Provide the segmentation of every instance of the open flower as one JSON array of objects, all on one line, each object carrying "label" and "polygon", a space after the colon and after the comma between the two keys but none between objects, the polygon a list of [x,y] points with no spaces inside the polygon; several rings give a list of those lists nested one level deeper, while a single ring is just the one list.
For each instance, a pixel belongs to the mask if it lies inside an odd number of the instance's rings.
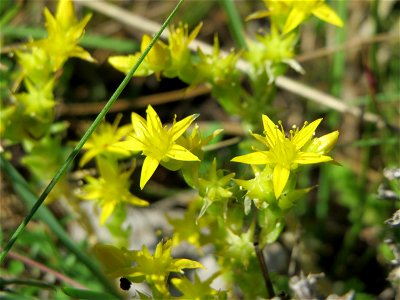
[{"label": "open flower", "polygon": [[100,173],[100,177],[96,178],[89,176],[85,177],[87,183],[83,188],[83,190],[79,197],[85,200],[93,200],[98,201],[102,211],[100,217],[100,224],[104,224],[114,210],[117,205],[123,202],[138,206],[149,206],[148,202],[133,195],[129,192],[130,185],[129,178],[133,171],[133,168],[125,172],[121,172],[116,161],[112,161],[111,159],[99,159],[97,160]]},{"label": "open flower", "polygon": [[202,23],[199,24],[189,33],[188,25],[180,23],[177,27],[171,26],[168,41],[168,47],[170,55],[170,65],[163,70],[163,75],[167,77],[178,77],[187,83],[192,83],[194,78],[196,77],[197,70],[193,67],[193,63],[191,61],[192,56],[190,48],[188,47],[191,42],[196,38],[199,33],[202,26]]},{"label": "open flower", "polygon": [[166,280],[171,272],[183,273],[183,269],[205,268],[199,262],[187,259],[174,259],[171,255],[173,244],[172,239],[165,242],[161,242],[157,244],[154,254],[152,256],[148,250],[144,245],[141,251],[137,250],[128,250],[124,248],[120,249],[110,245],[103,245],[99,244],[95,246],[94,251],[95,256],[101,261],[104,266],[107,275],[114,278],[123,277],[133,282],[140,282],[146,279],[146,281],[155,287],[165,298],[169,293],[166,287]]},{"label": "open flower", "polygon": [[[133,76],[148,76],[154,73],[157,79],[160,79],[160,74],[169,64],[170,59],[170,55],[167,46],[163,41],[157,40],[148,54],[142,62],[137,70]],[[131,70],[151,42],[152,38],[148,35],[145,34],[142,38],[140,49],[140,52],[137,52],[134,54],[126,56],[115,56],[109,57],[108,61],[113,67],[122,72],[126,74]]]},{"label": "open flower", "polygon": [[[326,135],[329,141],[322,137],[313,139],[314,132],[322,120],[321,118],[309,124],[305,123],[302,129],[295,127],[290,132],[290,138],[286,137],[283,127],[280,122],[279,126],[274,124],[266,115],[262,115],[265,137],[255,134],[252,135],[268,147],[268,151],[258,151],[233,158],[232,161],[250,164],[267,164],[274,168],[272,177],[275,197],[279,199],[289,179],[290,172],[298,167],[299,164],[312,164],[326,162],[334,160],[330,156],[326,156],[326,151],[323,149],[332,149],[332,144],[336,144],[338,133]],[[317,142],[312,141],[318,138]],[[320,144],[317,146],[312,146],[315,144]]]},{"label": "open flower", "polygon": [[128,135],[128,133],[132,130],[130,126],[126,125],[118,127],[122,115],[118,115],[113,124],[103,122],[99,127],[92,135],[82,148],[86,150],[81,159],[79,164],[81,167],[88,163],[91,159],[100,155],[105,155],[112,156],[116,158],[122,158],[130,155],[132,153],[129,151],[118,147],[114,147],[111,145],[118,142]]},{"label": "open flower", "polygon": [[284,34],[290,32],[307,19],[311,14],[322,20],[328,23],[341,27],[343,26],[343,23],[339,16],[327,5],[326,5],[324,0],[314,0],[302,1],[296,0],[298,1],[290,1],[291,6],[291,10],[284,26],[283,31]]},{"label": "open flower", "polygon": [[293,30],[306,20],[309,16],[313,15],[323,21],[341,27],[343,26],[343,22],[333,9],[326,4],[325,5],[325,0],[309,0],[305,1],[299,0],[264,0],[265,5],[268,7],[268,10],[257,11],[246,18],[248,20],[266,17],[271,17],[271,27],[276,27],[281,29],[283,34],[288,33]]},{"label": "open flower", "polygon": [[30,43],[31,46],[36,46],[45,50],[48,54],[54,71],[59,69],[69,57],[77,57],[91,62],[95,61],[88,52],[79,46],[77,44],[84,32],[84,28],[91,18],[91,15],[87,15],[80,21],[78,21],[75,14],[73,5],[71,0],[60,0],[57,7],[56,15],[54,17],[46,7],[44,13],[46,20],[46,26],[48,34],[48,37],[39,41]]},{"label": "open flower", "polygon": [[141,151],[146,157],[143,164],[140,181],[141,190],[144,187],[161,162],[167,163],[172,160],[185,161],[199,161],[198,157],[182,146],[176,143],[177,139],[181,136],[196,118],[199,115],[191,115],[178,122],[174,121],[171,127],[163,126],[155,110],[149,105],[147,109],[147,118],[145,120],[136,113],[132,113],[131,117],[134,132],[125,141],[114,144],[117,147],[128,150],[135,151]]}]

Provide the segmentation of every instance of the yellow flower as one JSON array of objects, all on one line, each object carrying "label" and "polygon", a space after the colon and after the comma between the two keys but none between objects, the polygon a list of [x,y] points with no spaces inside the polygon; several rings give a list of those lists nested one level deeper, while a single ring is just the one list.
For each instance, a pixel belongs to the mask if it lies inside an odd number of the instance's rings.
[{"label": "yellow flower", "polygon": [[102,209],[100,217],[100,224],[104,224],[119,203],[123,202],[138,206],[148,206],[148,202],[133,195],[129,192],[130,184],[129,180],[134,168],[126,172],[122,172],[119,170],[117,162],[109,159],[99,159],[97,160],[100,173],[100,177],[96,178],[89,176],[85,177],[85,179],[88,183],[83,187],[83,192],[78,196],[85,200],[93,200],[98,201]]},{"label": "yellow flower", "polygon": [[[332,161],[332,157],[324,155],[328,151],[322,151],[328,147],[332,149],[332,144],[336,143],[338,133],[327,137],[331,142],[325,141],[323,149],[314,148],[310,146],[315,143],[312,138],[316,129],[322,120],[321,118],[309,124],[305,123],[302,129],[296,128],[290,131],[290,137],[286,138],[284,130],[281,124],[275,125],[266,115],[262,115],[265,137],[255,134],[252,135],[268,147],[268,151],[258,151],[245,155],[236,157],[231,161],[249,164],[267,164],[274,168],[272,177],[275,197],[279,198],[284,190],[285,186],[289,179],[290,172],[298,167],[299,164],[312,164]],[[310,147],[308,150],[305,146]]]},{"label": "yellow flower", "polygon": [[83,155],[80,161],[79,165],[82,167],[93,158],[99,155],[104,154],[111,154],[118,158],[129,156],[131,152],[127,150],[112,146],[114,144],[120,141],[125,137],[131,132],[131,126],[128,125],[122,126],[118,128],[118,125],[121,118],[120,114],[115,120],[113,124],[105,122],[101,124],[97,130],[95,131],[87,142],[83,147],[83,149],[87,150]]},{"label": "yellow flower", "polygon": [[264,0],[265,5],[268,7],[268,10],[257,11],[249,16],[246,20],[250,20],[270,16],[271,18],[272,28],[276,27],[282,29],[283,35],[293,30],[306,20],[309,16],[313,15],[322,20],[328,23],[341,27],[343,26],[343,22],[333,9],[325,4],[325,0]]},{"label": "yellow flower", "polygon": [[186,130],[197,117],[198,115],[189,116],[178,122],[175,119],[171,127],[163,126],[155,110],[149,105],[147,109],[147,119],[145,120],[134,112],[131,116],[134,133],[125,141],[114,144],[115,146],[132,151],[141,151],[146,157],[144,161],[141,173],[140,184],[142,190],[160,163],[171,163],[172,160],[185,161],[199,161],[199,158],[182,146],[176,143],[177,140]]},{"label": "yellow flower", "polygon": [[[170,30],[170,34],[168,40],[168,47],[171,59],[170,65],[165,69],[163,74],[167,77],[174,77],[178,76],[189,79],[193,80],[196,75],[196,70],[190,67],[194,64],[191,61],[191,51],[188,46],[197,36],[202,26],[202,23],[198,24],[189,34],[188,25],[180,23],[178,27],[171,26]],[[186,82],[190,82],[189,80]]]},{"label": "yellow flower", "polygon": [[144,279],[151,284],[164,296],[169,295],[166,285],[166,280],[171,272],[176,272],[183,273],[183,269],[205,268],[198,262],[187,259],[176,259],[172,258],[171,254],[173,243],[171,239],[167,241],[158,243],[153,256],[144,245],[141,251],[129,250],[123,248],[121,249],[108,245],[96,245],[94,249],[95,254],[105,267],[106,274],[111,277],[115,278],[120,277],[124,277],[134,282],[140,282]]},{"label": "yellow flower", "polygon": [[59,69],[69,57],[76,57],[93,62],[94,60],[89,53],[79,46],[77,44],[84,32],[84,28],[92,16],[87,14],[79,23],[74,12],[74,8],[71,0],[60,0],[58,4],[55,18],[46,7],[44,13],[46,21],[46,26],[48,33],[48,37],[42,40],[30,43],[31,46],[35,46],[46,50],[50,58],[53,70],[54,71]]},{"label": "yellow flower", "polygon": [[[170,59],[170,55],[166,44],[159,40],[154,44],[154,45],[140,66],[134,76],[148,76],[155,73],[157,79],[159,79],[161,71],[165,69],[169,64]],[[138,60],[142,54],[151,42],[152,38],[146,34],[142,37],[141,48],[141,52],[138,52],[132,55],[124,56],[115,56],[109,57],[108,62],[115,68],[123,73],[127,74]]]},{"label": "yellow flower", "polygon": [[290,12],[287,18],[283,29],[283,33],[286,34],[294,29],[303,22],[311,15],[313,15],[322,20],[328,23],[341,27],[343,26],[343,22],[340,18],[329,6],[324,3],[324,0],[311,0],[303,1],[299,0],[290,1],[291,7]]}]

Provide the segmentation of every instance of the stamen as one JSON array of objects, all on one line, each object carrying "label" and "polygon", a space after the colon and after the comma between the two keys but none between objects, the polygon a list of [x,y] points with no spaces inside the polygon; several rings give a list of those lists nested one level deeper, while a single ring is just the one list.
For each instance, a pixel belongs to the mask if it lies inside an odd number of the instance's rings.
[{"label": "stamen", "polygon": [[285,136],[285,132],[283,126],[283,124],[281,120],[279,120],[278,123],[281,131],[284,136]]}]

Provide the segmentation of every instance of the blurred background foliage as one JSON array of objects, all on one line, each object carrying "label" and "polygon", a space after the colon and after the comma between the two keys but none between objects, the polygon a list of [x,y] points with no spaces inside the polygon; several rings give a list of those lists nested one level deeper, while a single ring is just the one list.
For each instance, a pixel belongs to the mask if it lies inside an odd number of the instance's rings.
[{"label": "blurred background foliage", "polygon": [[[303,98],[290,91],[278,89],[273,105],[276,115],[288,124],[300,124],[304,121],[324,117],[322,132],[328,132],[339,129],[340,138],[333,156],[342,166],[325,165],[308,169],[308,175],[302,179],[301,186],[319,185],[296,208],[287,221],[285,232],[278,241],[280,252],[287,260],[277,266],[274,281],[279,289],[287,290],[289,278],[302,270],[304,274],[324,272],[326,277],[320,281],[320,288],[326,293],[344,294],[350,290],[358,292],[356,299],[394,299],[396,290],[399,297],[399,248],[400,234],[395,222],[385,222],[399,209],[400,127],[400,46],[399,1],[327,1],[344,20],[345,27],[341,29],[326,25],[315,18],[302,27],[297,60],[307,72],[303,75],[290,70],[287,75],[313,88],[335,96],[345,103],[379,115],[386,125],[368,123],[350,114],[344,114]],[[124,76],[105,62],[110,55],[127,54],[137,51],[143,32],[93,10],[93,15],[81,43],[98,62],[95,64],[72,58],[64,66],[55,94],[57,99],[63,99],[56,107],[57,120],[69,124],[67,133],[59,139],[67,147],[79,138]],[[101,284],[50,228],[48,223],[34,220],[12,250],[20,255],[10,255],[5,265],[1,267],[0,290],[11,289],[16,296],[61,299],[66,296],[56,287],[72,278],[79,284],[71,286],[100,289]],[[161,119],[170,120],[174,113],[179,116],[200,113],[199,123],[211,131],[223,123],[225,130],[224,139],[244,135],[239,120],[226,114],[210,95],[209,90],[201,85],[182,92],[187,86],[177,79],[158,79],[151,77],[133,79],[106,119],[112,121],[118,113],[125,113],[120,124],[129,123],[129,112],[133,110],[143,115],[146,104],[156,105]],[[8,97],[14,81],[13,75],[16,67],[12,53],[21,43],[45,36],[42,11],[46,5],[54,12],[56,1],[41,1],[1,0],[1,36],[0,95],[3,100]],[[225,1],[187,1],[174,19],[188,22],[190,29],[203,21],[203,27],[197,39],[212,44],[216,32],[222,49],[238,48],[240,44],[234,34]],[[65,230],[81,249],[88,249],[96,241],[109,239],[109,234],[96,226],[82,207],[73,198],[52,203],[48,208]],[[180,177],[160,168],[154,178],[150,188],[140,192],[136,185],[135,194],[151,201],[163,213],[182,213],[180,197],[185,198],[185,185]],[[2,173],[1,178],[1,238],[2,245],[27,212],[26,206],[16,194],[14,184]],[[127,11],[157,22],[162,22],[175,5],[175,1],[107,1]],[[137,215],[141,213],[150,218],[160,218],[158,214],[150,215],[148,209],[136,209],[129,218],[138,220],[132,226],[143,231],[134,237],[134,245],[147,244],[154,247],[159,230],[169,232],[163,221],[147,221]],[[11,146],[6,149],[11,153],[14,166],[30,181],[33,190],[39,191],[43,184],[36,182],[37,174],[27,172],[26,164],[33,163],[38,166],[41,162],[23,161],[21,147]],[[263,8],[261,1],[234,1],[242,20],[253,12]],[[258,29],[268,25],[264,19],[244,23],[246,36],[254,36]],[[239,152],[236,146],[216,151],[216,157],[232,157]],[[77,186],[82,175],[75,166],[67,178],[70,184]],[[80,18],[91,9],[77,1],[76,6]],[[38,171],[50,178],[54,174],[42,163]],[[28,277],[49,285],[44,287],[28,281]],[[11,284],[5,281],[19,278],[27,281]],[[228,164],[227,169],[240,168],[232,164]],[[37,268],[37,263],[48,268]],[[62,162],[63,157],[53,158]]]}]

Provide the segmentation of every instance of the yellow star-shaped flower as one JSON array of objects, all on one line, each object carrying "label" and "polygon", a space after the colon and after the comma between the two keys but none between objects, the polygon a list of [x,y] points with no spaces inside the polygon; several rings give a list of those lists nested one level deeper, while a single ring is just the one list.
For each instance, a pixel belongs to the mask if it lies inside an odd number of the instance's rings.
[{"label": "yellow star-shaped flower", "polygon": [[283,34],[288,33],[296,28],[310,16],[313,15],[325,22],[341,27],[343,26],[343,22],[333,9],[326,4],[324,0],[264,0],[265,5],[268,7],[268,10],[257,11],[246,18],[249,20],[256,19],[270,16],[272,22],[271,26],[273,27],[277,26],[281,29]]},{"label": "yellow star-shaped flower", "polygon": [[176,259],[171,256],[173,245],[172,239],[157,244],[154,254],[152,255],[144,245],[141,251],[137,250],[128,250],[124,248],[120,249],[110,245],[96,245],[93,251],[95,255],[103,264],[107,275],[113,278],[124,277],[133,282],[142,282],[144,278],[149,284],[154,286],[157,290],[152,292],[158,292],[156,298],[166,298],[169,294],[166,285],[166,280],[171,272],[183,273],[183,269],[189,269],[204,268],[199,262],[187,259]]},{"label": "yellow star-shaped flower", "polygon": [[81,167],[88,163],[92,159],[100,155],[112,156],[116,158],[122,158],[130,155],[132,152],[116,147],[112,145],[122,140],[130,133],[132,129],[130,125],[126,125],[118,127],[122,115],[119,115],[115,120],[113,124],[105,122],[100,125],[98,129],[94,132],[90,138],[83,147],[84,150],[86,150],[81,159],[79,165]]},{"label": "yellow star-shaped flower", "polygon": [[266,115],[262,115],[265,137],[255,134],[252,135],[266,145],[269,150],[265,151],[258,151],[233,158],[232,161],[250,164],[267,164],[274,168],[272,177],[275,197],[279,198],[284,190],[285,186],[289,179],[290,172],[298,167],[299,164],[312,164],[326,162],[334,160],[330,156],[326,156],[327,148],[332,149],[332,144],[336,143],[338,136],[338,132],[327,135],[328,139],[323,137],[319,138],[313,138],[314,132],[322,120],[321,118],[309,124],[305,124],[302,129],[296,128],[290,131],[290,138],[286,137],[284,130],[281,124],[275,125]]},{"label": "yellow star-shaped flower", "polygon": [[77,44],[79,40],[83,35],[85,26],[89,21],[92,15],[87,15],[80,21],[78,21],[75,15],[74,8],[71,0],[60,0],[57,7],[56,15],[54,17],[46,7],[44,13],[46,21],[46,26],[48,34],[47,38],[34,42],[30,43],[31,46],[35,46],[44,49],[48,54],[50,58],[50,62],[54,71],[59,69],[69,57],[76,57],[93,62],[95,61],[90,54]]},{"label": "yellow star-shaped flower", "polygon": [[79,197],[84,200],[92,200],[97,201],[102,210],[100,217],[100,224],[103,225],[113,212],[116,206],[122,203],[127,203],[142,207],[150,205],[148,202],[130,193],[130,182],[129,178],[134,170],[134,168],[123,173],[119,168],[117,162],[109,159],[98,159],[98,165],[100,173],[100,178],[95,178],[87,175],[84,179],[88,182],[82,187],[82,192]]},{"label": "yellow star-shaped flower", "polygon": [[199,115],[191,115],[178,122],[174,121],[171,127],[163,126],[155,110],[149,105],[147,109],[147,116],[146,120],[134,112],[131,116],[134,133],[125,141],[114,144],[115,146],[132,151],[139,151],[146,156],[144,161],[141,173],[140,184],[142,190],[160,163],[168,163],[172,160],[185,161],[199,161],[198,157],[182,146],[176,143],[177,140],[186,130],[197,117]]},{"label": "yellow star-shaped flower", "polygon": [[283,31],[284,34],[290,32],[307,19],[311,15],[313,15],[325,22],[341,27],[343,26],[343,22],[337,14],[328,5],[324,3],[324,0],[309,0],[305,1],[296,0],[290,1],[291,9],[284,26]]}]

